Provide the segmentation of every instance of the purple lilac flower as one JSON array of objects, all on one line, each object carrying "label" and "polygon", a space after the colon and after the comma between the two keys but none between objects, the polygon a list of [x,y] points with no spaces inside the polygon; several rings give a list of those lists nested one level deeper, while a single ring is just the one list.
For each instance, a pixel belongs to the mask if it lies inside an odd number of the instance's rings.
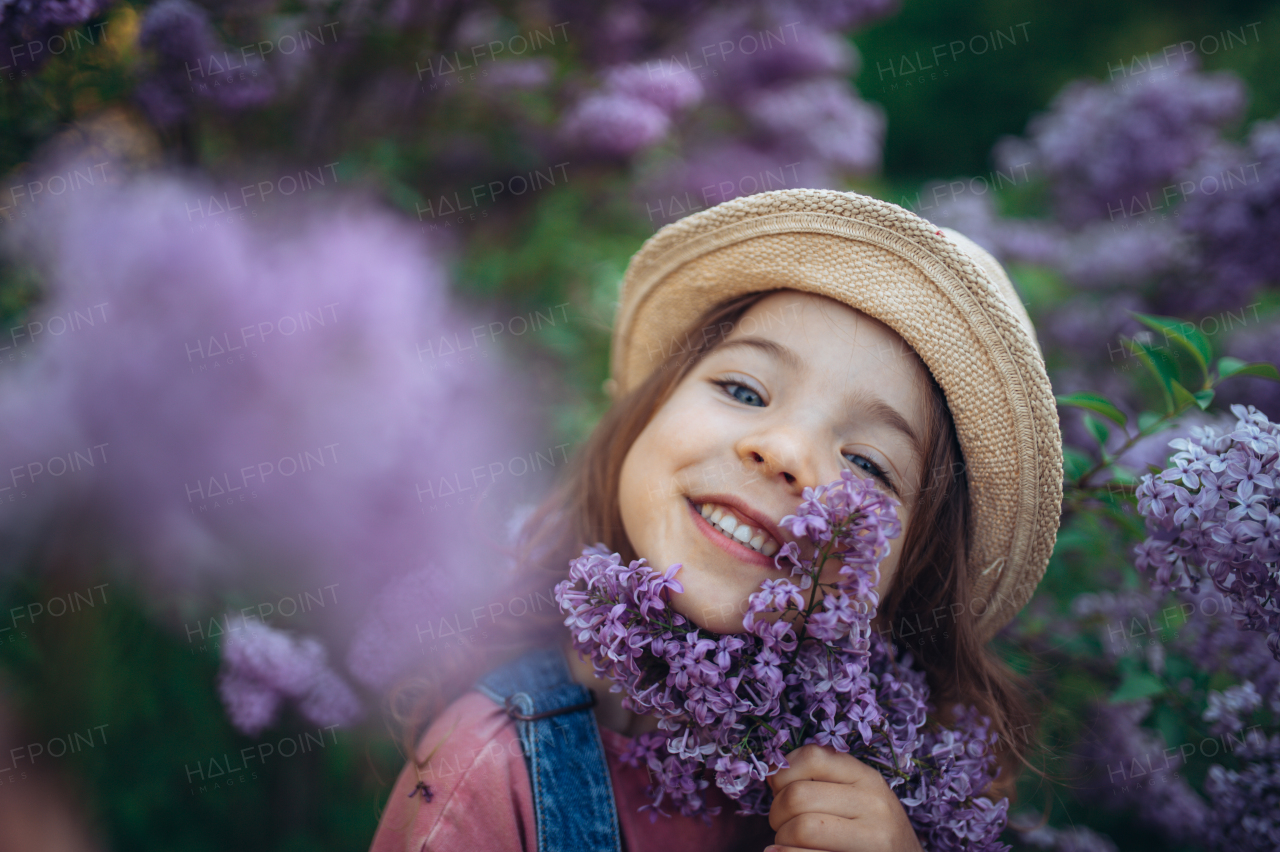
[{"label": "purple lilac flower", "polygon": [[704,93],[702,85],[696,76],[689,72],[677,73],[656,73],[644,63],[614,67],[605,72],[605,87],[608,91],[646,101],[661,109],[669,115],[696,105],[702,98]]},{"label": "purple lilac flower", "polygon": [[[901,530],[896,501],[847,470],[835,484],[806,489],[797,512],[782,519],[780,526],[806,538],[814,553],[808,557],[774,560],[779,570],[810,582],[797,584],[786,577],[768,580],[749,599],[743,634],[717,635],[700,629],[670,607],[670,592],[682,592],[676,563],[660,574],[640,559],[624,566],[619,555],[598,544],[570,564],[570,577],[556,586],[556,596],[579,653],[589,656],[597,673],[614,681],[628,710],[658,716],[658,731],[641,735],[623,758],[632,765],[646,764],[654,780],[644,809],[656,820],[666,802],[688,816],[709,814],[702,793],[709,784],[702,771],[713,770],[717,786],[738,802],[739,813],[767,814],[773,797],[764,779],[788,765],[785,754],[806,743],[827,745],[878,766],[903,804],[919,837],[928,849],[1004,849],[997,839],[1004,825],[1008,800],[993,803],[982,795],[995,778],[994,735],[987,720],[968,707],[955,707],[953,727],[927,727],[929,692],[924,674],[870,627],[878,602],[879,564]],[[801,590],[815,583],[824,590],[821,613],[807,607]],[[832,558],[840,564],[837,579],[823,583],[823,569]],[[783,614],[775,621],[759,619],[766,612]]]},{"label": "purple lilac flower", "polygon": [[760,130],[776,138],[790,138],[801,142],[810,155],[841,169],[862,174],[879,168],[886,124],[884,110],[878,105],[861,100],[847,83],[833,78],[819,78],[756,91],[744,99],[744,112]]},{"label": "purple lilac flower", "polygon": [[15,70],[28,73],[39,69],[53,53],[49,40],[70,27],[77,27],[109,9],[115,0],[1,0],[0,5],[0,54]]},{"label": "purple lilac flower", "polygon": [[1077,744],[1075,759],[1086,782],[1079,791],[1082,801],[1118,808],[1132,809],[1141,821],[1174,842],[1199,835],[1209,815],[1206,804],[1177,772],[1183,760],[1176,750],[1167,749],[1165,740],[1159,733],[1142,727],[1139,723],[1151,712],[1150,700],[1099,705],[1088,725],[1089,736]]},{"label": "purple lilac flower", "polygon": [[141,26],[138,44],[153,54],[154,65],[138,85],[135,96],[154,123],[163,128],[185,117],[198,97],[228,109],[240,109],[266,103],[275,93],[275,86],[260,56],[244,59],[238,68],[227,67],[229,60],[205,10],[188,0],[163,0],[148,9]]},{"label": "purple lilac flower", "polygon": [[1232,770],[1216,764],[1210,767],[1204,786],[1211,805],[1205,831],[1206,843],[1216,849],[1249,852],[1280,849],[1280,761],[1280,735],[1273,735],[1269,738],[1255,734],[1245,738],[1244,744],[1236,747],[1235,757],[1245,763],[1242,769]]},{"label": "purple lilac flower", "polygon": [[297,638],[254,619],[242,619],[237,623],[234,616],[228,616],[229,630],[223,644],[222,669],[219,676],[219,690],[233,724],[247,735],[255,735],[272,723],[285,699],[294,700],[306,720],[320,726],[346,726],[364,715],[359,700],[346,683],[328,667],[324,647],[314,638]]},{"label": "purple lilac flower", "polygon": [[1280,714],[1280,667],[1269,649],[1266,635],[1258,632],[1237,630],[1230,617],[1231,603],[1214,586],[1206,585],[1196,593],[1185,592],[1180,595],[1179,607],[1189,615],[1186,623],[1179,629],[1173,647],[1205,672],[1225,672],[1242,683],[1247,682],[1261,695],[1272,713]]},{"label": "purple lilac flower", "polygon": [[[1226,413],[1210,414],[1195,408],[1181,415],[1169,428],[1139,439],[1118,459],[1124,466],[1143,473],[1148,472],[1148,466],[1164,471],[1168,466],[1168,461],[1175,448],[1169,446],[1173,440],[1190,438],[1195,427],[1212,427],[1221,432],[1230,431],[1235,424],[1235,417]],[[1109,450],[1114,453],[1124,441],[1117,429],[1109,446]]]},{"label": "purple lilac flower", "polygon": [[1257,630],[1269,634],[1268,644],[1276,658],[1280,660],[1280,570],[1280,487],[1277,460],[1280,456],[1280,428],[1251,406],[1233,405],[1230,410],[1238,419],[1234,430],[1220,434],[1212,427],[1192,427],[1190,438],[1176,439],[1171,444],[1181,450],[1171,458],[1171,466],[1159,474],[1144,476],[1137,490],[1139,512],[1145,516],[1148,537],[1135,548],[1137,569],[1152,571],[1151,583],[1156,590],[1174,589],[1195,591],[1206,578],[1232,603],[1232,614],[1240,630]]},{"label": "purple lilac flower", "polygon": [[1262,706],[1263,698],[1257,691],[1253,683],[1247,681],[1241,684],[1234,685],[1220,692],[1216,690],[1210,690],[1206,709],[1202,715],[1203,720],[1210,723],[1210,732],[1216,736],[1222,736],[1228,732],[1241,730],[1246,727],[1243,720],[1253,711]]},{"label": "purple lilac flower", "polygon": [[573,144],[597,154],[616,157],[628,157],[643,149],[651,146],[665,137],[670,127],[670,119],[665,111],[651,102],[627,95],[608,93],[596,93],[588,96],[572,108],[565,117],[561,132]]},{"label": "purple lilac flower", "polygon": [[1136,287],[1162,275],[1183,269],[1189,258],[1189,240],[1170,223],[1157,221],[1153,223],[1125,222],[1119,224],[1108,222],[1089,223],[1059,243],[1059,254],[1053,263],[1071,283],[1086,288]]},{"label": "purple lilac flower", "polygon": [[1185,287],[1168,294],[1168,300],[1192,296],[1192,309],[1235,308],[1248,302],[1259,287],[1280,283],[1280,254],[1271,248],[1280,242],[1280,120],[1255,123],[1244,147],[1219,145],[1189,172],[1185,201],[1178,209],[1178,227],[1195,238],[1199,250],[1195,286],[1188,292]]},{"label": "purple lilac flower", "polygon": [[926,185],[918,194],[900,199],[899,203],[936,224],[952,228],[970,238],[1003,262],[1011,260],[1044,265],[1056,265],[1062,256],[1065,233],[1055,224],[1023,219],[1001,219],[997,213],[991,192],[967,191],[972,184],[966,184],[966,191],[952,192],[949,182],[934,182]]},{"label": "purple lilac flower", "polygon": [[1244,85],[1230,72],[1199,73],[1192,62],[1169,66],[1166,73],[1134,75],[1106,84],[1081,79],[1068,85],[1053,101],[1048,112],[1031,120],[1028,140],[1002,140],[995,152],[1001,168],[1028,161],[1049,180],[1061,221],[1072,229],[1094,219],[1116,220],[1150,208],[1164,199],[1162,191],[1216,143],[1220,129],[1239,118],[1245,103]]},{"label": "purple lilac flower", "polygon": [[[409,226],[365,202],[328,194],[320,207],[261,205],[253,224],[212,212],[222,195],[209,186],[152,176],[80,196],[22,224],[21,242],[44,273],[49,295],[36,319],[80,313],[82,329],[38,339],[22,363],[6,366],[4,404],[20,407],[0,429],[22,428],[22,440],[0,443],[5,469],[92,447],[98,464],[69,476],[41,478],[30,509],[56,491],[96,518],[113,546],[131,554],[138,590],[199,610],[232,594],[265,603],[308,591],[329,605],[306,607],[305,628],[344,654],[349,673],[380,688],[428,655],[418,629],[441,631],[440,619],[489,601],[502,569],[490,517],[508,517],[501,502],[522,498],[533,476],[477,490],[472,467],[505,462],[532,445],[531,404],[494,345],[487,360],[457,357],[456,341],[474,342],[475,319],[453,303],[442,263]],[[6,535],[21,533],[11,512],[0,520]],[[483,564],[485,570],[457,571],[460,564]],[[394,588],[394,606],[378,595]]]},{"label": "purple lilac flower", "polygon": [[813,23],[834,29],[845,30],[859,27],[897,12],[899,7],[899,0],[800,0],[794,4],[793,8],[807,16]]}]

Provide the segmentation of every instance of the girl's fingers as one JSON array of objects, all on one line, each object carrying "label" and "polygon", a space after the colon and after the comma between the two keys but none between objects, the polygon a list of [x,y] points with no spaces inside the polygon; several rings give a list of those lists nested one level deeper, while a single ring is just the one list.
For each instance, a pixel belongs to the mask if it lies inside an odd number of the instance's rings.
[{"label": "girl's fingers", "polygon": [[786,755],[789,767],[767,777],[767,782],[776,795],[786,786],[798,780],[812,780],[848,784],[867,784],[877,782],[884,783],[878,771],[849,755],[838,752],[828,746],[810,744],[799,747]]},{"label": "girl's fingers", "polygon": [[802,813],[826,814],[847,819],[855,819],[867,815],[874,808],[862,801],[868,797],[849,784],[802,779],[790,783],[775,795],[769,814],[770,825],[776,833],[784,825]]},{"label": "girl's fingers", "polygon": [[783,825],[775,834],[775,845],[783,849],[816,850],[825,852],[881,852],[879,845],[866,843],[868,833],[862,820],[850,820],[828,814],[802,813]]}]

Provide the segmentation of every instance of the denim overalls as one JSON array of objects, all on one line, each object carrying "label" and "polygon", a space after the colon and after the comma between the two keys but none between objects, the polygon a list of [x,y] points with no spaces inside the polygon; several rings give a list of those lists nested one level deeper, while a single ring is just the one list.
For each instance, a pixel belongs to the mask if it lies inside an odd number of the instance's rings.
[{"label": "denim overalls", "polygon": [[621,852],[619,825],[611,779],[592,708],[596,702],[594,693],[574,682],[559,648],[538,648],[484,675],[474,687],[503,707],[516,723],[533,793],[537,833],[537,852]]}]

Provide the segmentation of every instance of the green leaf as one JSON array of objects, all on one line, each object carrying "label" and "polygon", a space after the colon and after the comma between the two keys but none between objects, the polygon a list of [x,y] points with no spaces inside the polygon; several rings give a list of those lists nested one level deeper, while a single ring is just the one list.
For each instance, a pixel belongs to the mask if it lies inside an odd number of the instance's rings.
[{"label": "green leaf", "polygon": [[1055,396],[1058,405],[1084,408],[1106,417],[1121,426],[1127,425],[1127,416],[1109,400],[1098,394],[1086,392]]},{"label": "green leaf", "polygon": [[1090,456],[1073,448],[1065,447],[1063,451],[1064,477],[1069,482],[1076,482],[1087,471],[1093,466],[1093,461]]},{"label": "green leaf", "polygon": [[1280,381],[1280,373],[1273,364],[1265,362],[1256,362],[1248,363],[1236,358],[1227,356],[1218,360],[1217,367],[1220,381],[1229,377],[1239,375],[1260,377],[1275,381]]},{"label": "green leaf", "polygon": [[1140,480],[1139,476],[1135,475],[1133,471],[1118,465],[1111,465],[1109,468],[1113,474],[1113,481],[1126,485],[1132,485],[1137,484]]},{"label": "green leaf", "polygon": [[1247,362],[1237,358],[1229,356],[1224,356],[1218,360],[1216,367],[1219,375],[1219,380],[1224,379],[1237,372],[1238,370],[1247,365]]},{"label": "green leaf", "polygon": [[1119,703],[1136,700],[1160,694],[1166,690],[1162,681],[1151,675],[1143,673],[1129,673],[1124,678],[1121,684],[1110,697],[1110,703]]},{"label": "green leaf", "polygon": [[1200,369],[1206,384],[1208,379],[1208,365],[1212,357],[1212,351],[1208,339],[1196,329],[1195,324],[1171,317],[1153,316],[1130,311],[1131,315],[1153,330],[1162,333],[1166,340],[1172,340],[1176,342],[1193,357]]},{"label": "green leaf", "polygon": [[1215,393],[1211,388],[1194,393],[1193,396],[1202,410],[1206,410],[1214,397]]},{"label": "green leaf", "polygon": [[1171,382],[1171,389],[1174,401],[1178,409],[1189,406],[1197,406],[1201,407],[1198,399],[1186,388],[1179,382],[1175,380]]},{"label": "green leaf", "polygon": [[1151,428],[1151,426],[1161,419],[1161,415],[1154,412],[1144,411],[1139,414],[1138,421],[1139,429],[1144,432]]},{"label": "green leaf", "polygon": [[1175,409],[1172,387],[1172,383],[1176,381],[1178,376],[1176,364],[1166,353],[1157,348],[1135,339],[1127,338],[1121,340],[1129,347],[1131,352],[1143,363],[1158,381],[1163,392],[1167,412],[1172,413]]},{"label": "green leaf", "polygon": [[1109,437],[1110,431],[1106,425],[1089,414],[1084,414],[1083,421],[1085,426],[1098,443],[1100,447],[1105,449],[1106,442]]}]

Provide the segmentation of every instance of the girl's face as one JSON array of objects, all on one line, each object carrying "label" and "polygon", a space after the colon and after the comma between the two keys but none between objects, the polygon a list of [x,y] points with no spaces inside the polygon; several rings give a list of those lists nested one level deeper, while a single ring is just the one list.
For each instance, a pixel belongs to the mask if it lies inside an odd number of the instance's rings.
[{"label": "girl's face", "polygon": [[[830,483],[845,467],[870,478],[902,504],[897,510],[905,535],[922,472],[927,406],[927,370],[913,350],[888,326],[835,300],[784,290],[766,297],[746,312],[726,338],[684,378],[634,442],[622,465],[619,499],[624,528],[638,555],[660,570],[678,562],[683,593],[673,596],[674,609],[703,628],[720,633],[742,632],[747,600],[764,580],[781,576],[771,560],[781,543],[795,538],[778,527],[779,519],[798,508],[804,488]],[[901,538],[897,538],[881,565],[880,595],[887,591],[897,569]],[[832,582],[839,574],[834,561],[825,566],[822,582]]]}]

